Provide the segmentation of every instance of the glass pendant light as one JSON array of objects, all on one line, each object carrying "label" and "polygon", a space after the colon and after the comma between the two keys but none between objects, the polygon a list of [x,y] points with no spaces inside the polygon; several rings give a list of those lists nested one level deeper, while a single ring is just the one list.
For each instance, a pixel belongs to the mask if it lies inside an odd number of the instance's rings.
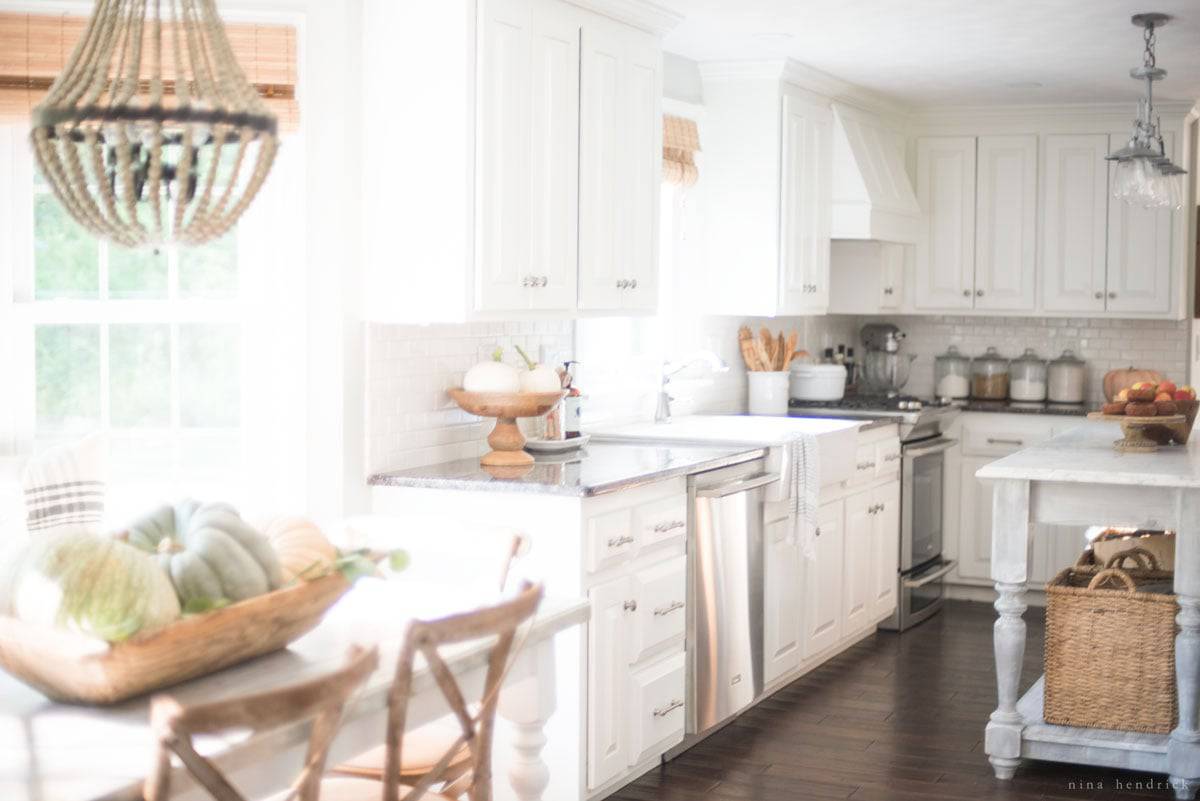
[{"label": "glass pendant light", "polygon": [[1130,77],[1145,82],[1145,96],[1140,99],[1130,138],[1126,145],[1105,158],[1115,163],[1112,187],[1113,197],[1123,202],[1148,208],[1181,208],[1183,200],[1182,176],[1186,171],[1174,164],[1166,154],[1160,127],[1161,122],[1153,110],[1153,83],[1166,77],[1167,70],[1157,67],[1155,51],[1156,29],[1165,25],[1172,17],[1159,13],[1144,13],[1132,16],[1131,22],[1142,29],[1145,43],[1143,64],[1130,70]]}]

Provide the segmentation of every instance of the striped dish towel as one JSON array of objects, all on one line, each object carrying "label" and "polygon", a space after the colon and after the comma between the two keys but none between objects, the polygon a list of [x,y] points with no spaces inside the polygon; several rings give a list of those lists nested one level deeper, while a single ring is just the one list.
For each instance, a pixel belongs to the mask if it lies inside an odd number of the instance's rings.
[{"label": "striped dish towel", "polygon": [[807,559],[815,559],[815,541],[819,503],[820,474],[817,438],[812,434],[799,434],[789,441],[789,455],[791,463],[790,482],[790,499],[795,520],[796,534],[803,556]]},{"label": "striped dish towel", "polygon": [[63,529],[99,534],[102,530],[108,475],[109,441],[105,434],[93,434],[75,443],[51,448],[31,459],[25,469],[23,483],[27,530],[32,534],[40,535]]}]

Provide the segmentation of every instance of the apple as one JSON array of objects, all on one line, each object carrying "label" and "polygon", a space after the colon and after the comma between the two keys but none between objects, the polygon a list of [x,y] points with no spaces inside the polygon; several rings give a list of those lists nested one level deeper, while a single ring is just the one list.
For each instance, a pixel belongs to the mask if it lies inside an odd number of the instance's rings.
[{"label": "apple", "polygon": [[1128,402],[1129,388],[1124,388],[1119,391],[1114,400],[1117,402]]},{"label": "apple", "polygon": [[1183,390],[1177,389],[1172,395],[1172,399],[1177,401],[1190,400],[1189,396],[1187,392]]},{"label": "apple", "polygon": [[1154,401],[1171,401],[1174,399],[1172,394],[1167,392],[1160,391],[1156,395]]},{"label": "apple", "polygon": [[1191,400],[1195,400],[1197,396],[1196,390],[1190,386],[1184,386],[1179,388],[1179,391],[1186,393],[1186,399]]},{"label": "apple", "polygon": [[1157,391],[1160,393],[1166,393],[1172,395],[1175,393],[1178,388],[1176,384],[1169,380],[1164,380],[1157,385]]},{"label": "apple", "polygon": [[1156,383],[1149,381],[1140,381],[1132,385],[1131,389],[1152,389],[1156,387]]}]

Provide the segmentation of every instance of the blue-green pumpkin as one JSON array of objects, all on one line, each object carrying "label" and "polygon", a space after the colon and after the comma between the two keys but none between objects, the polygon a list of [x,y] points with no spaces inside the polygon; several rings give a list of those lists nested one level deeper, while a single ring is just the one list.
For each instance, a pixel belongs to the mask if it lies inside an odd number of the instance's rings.
[{"label": "blue-green pumpkin", "polygon": [[185,500],[173,506],[165,505],[129,525],[126,531],[127,540],[133,546],[158,555],[159,562],[170,578],[184,608],[203,607],[218,602],[236,602],[266,593],[282,586],[282,571],[278,556],[266,537],[244,521],[233,507],[225,503],[203,503],[193,500]]}]

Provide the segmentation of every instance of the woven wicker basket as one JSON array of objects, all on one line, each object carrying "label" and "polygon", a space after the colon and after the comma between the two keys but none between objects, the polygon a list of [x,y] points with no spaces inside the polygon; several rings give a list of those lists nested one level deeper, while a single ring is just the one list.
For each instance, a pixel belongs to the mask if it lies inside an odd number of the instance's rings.
[{"label": "woven wicker basket", "polygon": [[[1103,570],[1076,567],[1064,569],[1046,586],[1045,674],[1044,719],[1051,724],[1166,734],[1174,728],[1178,718],[1174,652],[1176,602],[1174,594],[1160,591],[1169,588],[1173,573],[1160,570],[1152,554],[1139,548],[1114,556]],[[1116,566],[1128,557],[1148,566],[1126,570]]]}]

